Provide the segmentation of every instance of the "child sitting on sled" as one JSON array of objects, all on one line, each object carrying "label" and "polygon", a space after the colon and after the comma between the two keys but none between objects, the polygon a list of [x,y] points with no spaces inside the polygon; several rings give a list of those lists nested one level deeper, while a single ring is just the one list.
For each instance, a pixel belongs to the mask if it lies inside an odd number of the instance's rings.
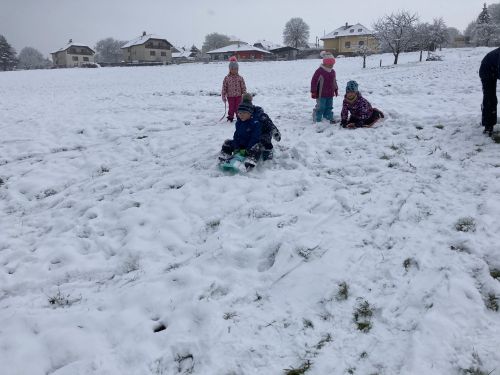
[{"label": "child sitting on sled", "polygon": [[[345,128],[351,128],[368,127],[374,124],[379,118],[384,118],[384,114],[376,108],[373,108],[369,102],[364,98],[358,90],[358,82],[350,80],[346,86],[346,93],[343,101],[343,105],[341,113],[341,126]],[[349,119],[348,118],[349,111],[351,115]]]},{"label": "child sitting on sled", "polygon": [[252,103],[247,100],[245,100],[238,106],[237,113],[238,118],[235,125],[235,131],[232,139],[225,140],[222,147],[219,157],[219,162],[223,163],[228,161],[232,158],[233,154],[240,153],[246,155],[245,163],[244,163],[247,170],[253,169],[260,157],[261,151],[261,146],[259,142],[261,137],[261,122],[253,116],[254,110]]},{"label": "child sitting on sled", "polygon": [[273,148],[272,139],[278,142],[281,140],[281,135],[278,129],[268,115],[264,111],[262,107],[257,106],[253,105],[253,96],[249,93],[243,94],[243,102],[248,102],[252,104],[254,109],[253,113],[253,117],[257,119],[261,124],[261,133],[260,142],[262,150],[262,160],[271,160],[273,157]]}]

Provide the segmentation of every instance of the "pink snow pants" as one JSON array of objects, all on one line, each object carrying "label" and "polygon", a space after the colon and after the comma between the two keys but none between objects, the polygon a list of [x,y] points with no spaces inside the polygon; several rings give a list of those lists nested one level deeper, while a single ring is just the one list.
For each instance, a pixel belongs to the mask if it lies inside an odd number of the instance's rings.
[{"label": "pink snow pants", "polygon": [[237,110],[242,98],[242,96],[238,96],[236,97],[228,97],[227,99],[229,107],[228,112],[228,119],[233,120],[237,112]]}]

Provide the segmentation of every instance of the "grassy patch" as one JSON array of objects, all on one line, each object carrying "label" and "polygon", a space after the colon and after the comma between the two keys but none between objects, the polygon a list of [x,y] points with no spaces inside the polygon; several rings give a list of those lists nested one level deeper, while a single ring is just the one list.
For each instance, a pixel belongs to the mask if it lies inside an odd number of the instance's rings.
[{"label": "grassy patch", "polygon": [[436,125],[434,127],[438,129],[442,129],[445,127],[441,124]]},{"label": "grassy patch", "polygon": [[306,373],[311,367],[312,363],[308,360],[307,361],[303,363],[300,367],[296,368],[284,369],[284,371],[285,375],[302,375]]},{"label": "grassy patch", "polygon": [[491,310],[494,311],[499,311],[498,297],[494,294],[493,293],[489,293],[487,298],[485,302],[486,307]]},{"label": "grassy patch", "polygon": [[373,310],[368,301],[364,300],[365,301],[361,301],[355,309],[353,315],[354,319],[357,329],[365,333],[370,331],[372,327],[371,319],[373,315]]},{"label": "grassy patch", "polygon": [[336,295],[336,300],[341,301],[347,300],[349,295],[349,288],[346,282],[341,282],[338,286],[339,288]]},{"label": "grassy patch", "polygon": [[403,266],[407,272],[408,271],[409,271],[411,267],[418,269],[419,267],[418,262],[413,258],[408,258],[403,261]]},{"label": "grassy patch", "polygon": [[491,269],[490,272],[491,277],[493,277],[495,279],[500,280],[500,269]]},{"label": "grassy patch", "polygon": [[475,232],[476,230],[476,224],[474,218],[470,217],[466,217],[462,218],[459,218],[457,222],[455,224],[455,228],[457,231],[464,232]]}]

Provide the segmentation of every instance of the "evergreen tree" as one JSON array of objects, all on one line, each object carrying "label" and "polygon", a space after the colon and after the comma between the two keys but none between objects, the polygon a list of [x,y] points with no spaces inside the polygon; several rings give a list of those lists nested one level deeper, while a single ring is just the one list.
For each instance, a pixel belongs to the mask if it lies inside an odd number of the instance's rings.
[{"label": "evergreen tree", "polygon": [[11,70],[15,68],[17,63],[15,50],[12,47],[7,41],[3,35],[0,35],[0,69],[4,71]]},{"label": "evergreen tree", "polygon": [[499,30],[499,26],[493,23],[492,22],[488,9],[485,2],[483,9],[479,15],[476,22],[476,26],[472,38],[473,42],[478,46],[488,46],[492,43],[496,42],[498,39]]}]

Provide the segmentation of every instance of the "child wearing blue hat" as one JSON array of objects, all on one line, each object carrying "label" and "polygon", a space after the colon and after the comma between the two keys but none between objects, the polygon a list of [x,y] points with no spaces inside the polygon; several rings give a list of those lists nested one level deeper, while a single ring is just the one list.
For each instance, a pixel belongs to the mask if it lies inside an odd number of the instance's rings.
[{"label": "child wearing blue hat", "polygon": [[[342,110],[341,113],[341,126],[345,128],[349,128],[368,127],[374,124],[379,118],[384,118],[384,114],[376,108],[373,108],[369,102],[363,97],[359,91],[357,82],[352,80],[346,84],[346,93],[344,97]],[[350,118],[348,118],[349,112],[350,114]]]}]

